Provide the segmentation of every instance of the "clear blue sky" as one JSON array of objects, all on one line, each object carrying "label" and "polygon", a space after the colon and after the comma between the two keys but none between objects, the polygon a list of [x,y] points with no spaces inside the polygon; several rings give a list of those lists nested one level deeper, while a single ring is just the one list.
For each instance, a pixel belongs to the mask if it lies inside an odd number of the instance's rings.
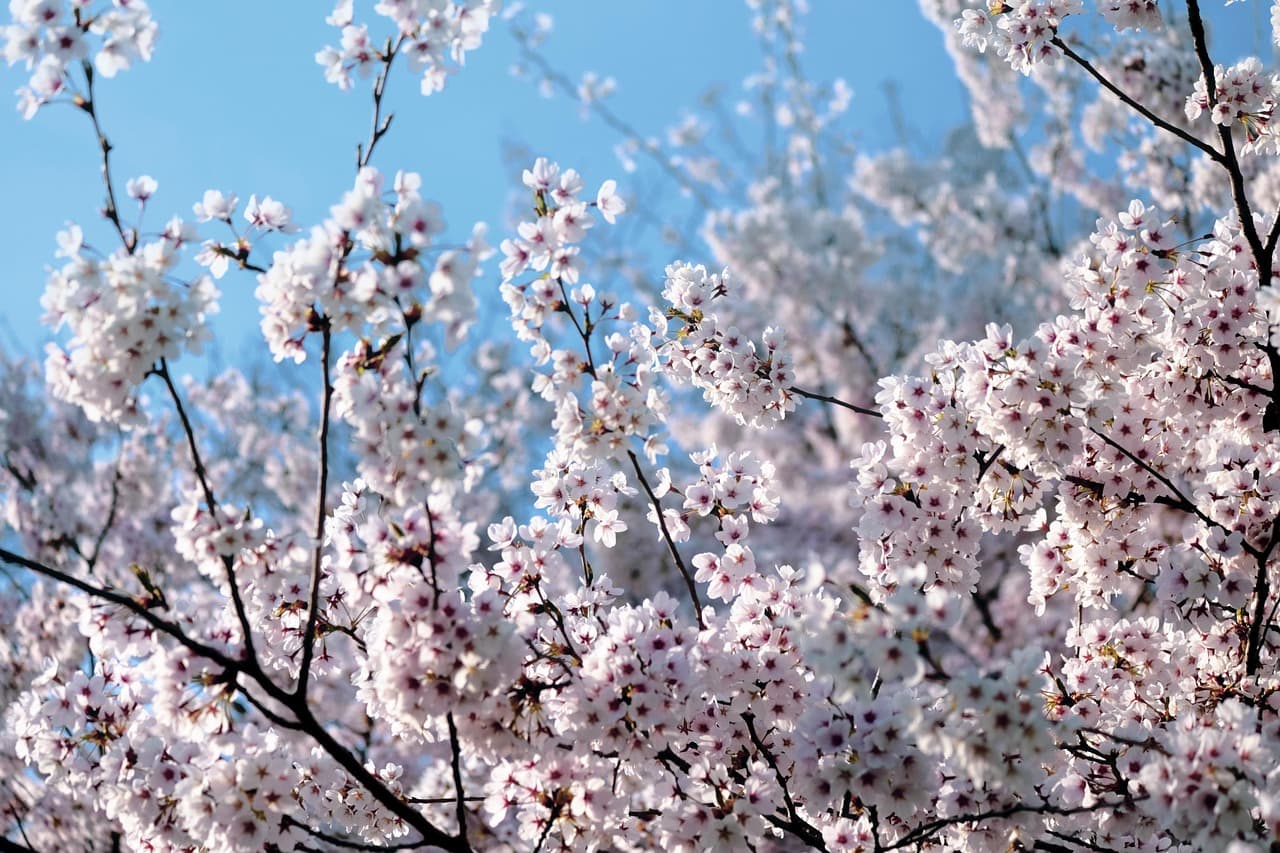
[{"label": "clear blue sky", "polygon": [[[276,197],[293,207],[296,221],[306,227],[320,220],[352,182],[355,143],[367,138],[370,108],[367,83],[346,94],[325,81],[313,53],[338,37],[323,21],[330,3],[229,0],[209,2],[152,2],[161,33],[154,59],[99,85],[100,116],[113,143],[116,180],[150,173],[161,185],[143,226],[158,227],[173,213],[190,218],[192,205],[207,188]],[[441,203],[452,234],[465,234],[474,220],[487,220],[500,239],[505,205],[520,177],[503,164],[503,142],[515,141],[583,172],[590,187],[611,176],[628,183],[611,151],[618,136],[596,121],[582,122],[574,104],[539,98],[531,84],[508,73],[518,51],[503,22],[499,22],[443,93],[424,99],[403,67],[393,76],[388,95],[396,123],[374,160],[388,174],[400,168],[422,172],[425,194]],[[557,25],[546,55],[574,80],[589,69],[616,77],[620,88],[610,105],[641,132],[656,134],[695,106],[698,93],[718,82],[736,91],[745,75],[758,68],[759,54],[744,4],[735,0],[608,2],[600,0],[534,0],[530,6],[553,13]],[[112,246],[96,215],[102,199],[94,141],[86,116],[66,106],[49,108],[23,123],[8,94],[26,80],[20,68],[0,70],[0,154],[5,262],[0,278],[0,345],[35,353],[49,334],[38,325],[46,267],[54,262],[55,235],[65,221],[75,219],[99,245]],[[910,0],[817,0],[805,26],[809,36],[805,68],[814,80],[844,77],[855,90],[850,122],[863,146],[879,150],[892,141],[882,83],[894,79],[912,126],[935,134],[964,120],[966,106],[938,34]],[[220,282],[225,310],[216,327],[228,360],[257,332],[253,276],[233,271]],[[1266,2],[1232,16],[1253,34],[1265,27]],[[357,3],[358,16],[372,20],[371,3]]]}]

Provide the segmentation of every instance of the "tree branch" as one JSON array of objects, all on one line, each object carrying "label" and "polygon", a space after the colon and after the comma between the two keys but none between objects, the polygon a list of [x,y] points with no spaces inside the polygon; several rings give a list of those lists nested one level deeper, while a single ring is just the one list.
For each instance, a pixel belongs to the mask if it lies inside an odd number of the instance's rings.
[{"label": "tree branch", "polygon": [[[205,498],[211,516],[217,524],[218,504],[209,482],[207,470],[202,460],[194,430],[183,403],[169,372],[167,361],[161,358],[158,369],[151,371],[161,377],[171,397],[185,434],[195,473]],[[227,576],[233,608],[242,632],[246,656],[256,662],[256,654],[251,626],[239,587],[235,569],[235,557],[224,554],[221,558]]]},{"label": "tree branch", "polygon": [[1117,801],[1099,802],[1087,807],[1060,808],[1047,802],[1037,805],[1025,803],[1016,803],[1000,808],[969,814],[956,815],[927,822],[902,836],[895,843],[883,846],[882,850],[887,851],[907,848],[922,843],[939,830],[947,826],[966,823],[972,823],[1030,813],[1060,816],[1067,816],[1109,809],[1117,809],[1130,804],[1145,797],[1131,798]]},{"label": "tree branch", "polygon": [[456,725],[451,711],[445,715],[450,738],[451,764],[451,770],[455,789],[456,807],[456,818],[458,826],[458,837],[465,840],[467,835],[466,820],[466,797],[461,774],[461,750]]},{"label": "tree branch", "polygon": [[375,81],[373,93],[374,107],[370,139],[366,145],[357,144],[357,172],[370,163],[376,145],[389,130],[394,115],[388,114],[384,119],[381,114],[383,99],[392,63],[406,37],[402,32],[394,42],[388,37],[384,54],[383,65]]},{"label": "tree branch", "polygon": [[1085,59],[1074,51],[1057,35],[1050,42],[1062,51],[1064,55],[1082,68],[1108,91],[1155,126],[1170,133],[1204,153],[1216,162],[1224,163],[1223,154],[1188,132],[1159,117],[1120,89]]},{"label": "tree branch", "polygon": [[755,719],[750,712],[740,715],[746,725],[751,741],[759,751],[774,774],[775,779],[782,791],[787,814],[787,821],[774,824],[795,835],[811,848],[823,851],[827,850],[824,840],[820,831],[800,817],[788,787],[787,780],[778,765],[775,757],[758,734],[754,725]]},{"label": "tree branch", "polygon": [[[1271,267],[1271,256],[1258,233],[1245,188],[1245,180],[1235,148],[1231,125],[1215,125],[1223,150],[1216,160],[1228,173],[1234,203],[1241,227],[1255,259],[1260,277],[1259,286],[1269,285]],[[1205,29],[1197,0],[1187,0],[1188,18],[1196,55],[1205,79],[1207,95],[1211,110],[1216,104],[1216,91],[1215,67],[1209,54]]]},{"label": "tree branch", "polygon": [[633,450],[627,450],[628,454],[638,479],[646,493],[654,509],[662,535],[686,584],[700,629],[706,628],[702,613],[702,606],[693,577],[679,552],[676,544],[668,529],[659,499],[646,479],[638,458]]},{"label": "tree branch", "polygon": [[[715,207],[700,186],[689,177],[681,173],[660,150],[656,144],[650,145],[642,135],[598,100],[593,100],[585,105],[610,127],[632,141],[681,187],[691,195],[705,211],[711,211]],[[536,66],[543,77],[570,98],[577,101],[582,100],[574,83],[550,65],[541,55],[531,48],[521,32],[516,33],[522,57]]]},{"label": "tree branch", "polygon": [[860,414],[883,419],[883,414],[877,410],[856,405],[835,397],[812,392],[793,385],[788,389],[802,397],[838,406]]},{"label": "tree branch", "polygon": [[97,139],[100,151],[101,175],[106,189],[106,206],[102,212],[115,228],[127,253],[133,254],[137,245],[137,232],[126,231],[120,218],[110,166],[110,153],[113,148],[102,129],[97,115],[94,88],[95,74],[92,63],[88,59],[81,61],[86,78],[86,97],[77,104],[90,117]]},{"label": "tree branch", "polygon": [[264,682],[256,661],[237,661],[220,650],[192,638],[179,627],[159,617],[155,613],[132,598],[109,589],[95,586],[72,575],[0,547],[0,559],[79,590],[92,597],[124,608],[145,621],[152,627],[176,640],[194,654],[212,661],[230,672],[245,672],[253,677],[275,698],[280,700],[287,699],[288,695],[276,687],[274,691],[267,688],[276,686],[268,681]]},{"label": "tree branch", "polygon": [[330,364],[332,333],[327,319],[322,322],[322,380],[323,384],[318,441],[319,457],[319,470],[317,479],[315,537],[308,596],[308,613],[302,637],[302,652],[296,694],[300,698],[305,699],[308,686],[315,645],[319,605],[326,520],[328,515],[326,502],[329,459],[329,446],[330,414],[333,388],[330,378]]}]

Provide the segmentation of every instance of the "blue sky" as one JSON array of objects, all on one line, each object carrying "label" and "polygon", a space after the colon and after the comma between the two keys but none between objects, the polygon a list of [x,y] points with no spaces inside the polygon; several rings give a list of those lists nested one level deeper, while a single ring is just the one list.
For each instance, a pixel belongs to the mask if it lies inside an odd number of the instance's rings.
[{"label": "blue sky", "polygon": [[[150,173],[160,184],[143,226],[157,227],[174,213],[190,218],[191,206],[207,188],[272,196],[292,206],[303,227],[318,221],[352,184],[355,143],[367,137],[371,103],[367,82],[346,93],[325,82],[314,52],[338,38],[324,22],[328,3],[268,3],[228,0],[212,3],[160,3],[151,4],[161,32],[153,61],[99,83],[100,115],[112,144],[115,179]],[[422,172],[425,194],[441,203],[452,233],[465,234],[476,219],[491,223],[496,238],[506,204],[520,177],[503,162],[503,143],[514,142],[580,170],[592,187],[611,175],[627,182],[611,150],[619,137],[597,121],[581,121],[576,105],[540,97],[532,83],[509,73],[519,52],[504,23],[499,21],[444,92],[423,98],[406,70],[393,76],[388,93],[395,125],[376,153],[375,164],[388,173],[400,168]],[[628,3],[559,0],[530,6],[553,13],[557,25],[546,50],[551,63],[575,80],[588,69],[616,77],[620,89],[610,105],[641,132],[657,134],[697,105],[697,97],[708,85],[723,84],[733,92],[759,64],[759,53],[744,4],[733,1]],[[54,106],[25,123],[11,104],[0,112],[0,183],[8,200],[3,217],[7,260],[0,282],[0,344],[33,353],[49,335],[37,324],[47,267],[55,262],[55,235],[69,219],[81,223],[91,241],[111,246],[95,215],[102,199],[94,139],[86,117],[68,106]],[[909,2],[851,2],[819,4],[806,23],[811,38],[805,67],[816,80],[843,75],[855,89],[852,124],[871,141],[888,142],[881,82],[891,75],[901,83],[904,101],[924,101],[940,109],[948,126],[963,119],[962,91],[952,78],[940,35]],[[232,273],[220,282],[225,310],[217,325],[224,348],[238,348],[257,327],[252,275]],[[0,87],[7,94],[26,81],[20,68],[0,69]],[[873,25],[884,37],[869,37]]]},{"label": "blue sky", "polygon": [[[154,59],[99,85],[100,116],[113,143],[116,181],[148,173],[160,182],[143,227],[158,227],[174,213],[190,218],[192,205],[207,188],[275,197],[290,205],[303,228],[320,220],[352,182],[355,144],[367,137],[371,105],[367,82],[346,93],[325,82],[313,54],[338,36],[323,20],[330,4],[234,0],[206,3],[154,1],[151,6],[162,30]],[[503,159],[503,145],[514,141],[584,173],[588,187],[615,176],[625,193],[628,181],[611,152],[619,136],[597,121],[582,121],[574,104],[539,97],[532,84],[509,74],[518,51],[503,22],[499,22],[443,93],[424,98],[403,68],[392,79],[387,98],[396,123],[374,160],[388,174],[402,168],[423,173],[425,194],[441,203],[452,234],[464,235],[475,220],[487,220],[500,240],[504,209],[520,178]],[[608,2],[597,0],[534,0],[532,8],[552,12],[557,23],[545,55],[574,80],[589,69],[614,76],[620,87],[610,106],[642,132],[656,134],[697,106],[697,95],[714,83],[737,92],[744,76],[758,68],[760,56],[744,4],[735,0]],[[0,113],[0,186],[5,187],[4,225],[6,260],[0,283],[0,346],[34,354],[50,336],[38,323],[46,267],[54,262],[55,234],[68,219],[82,223],[91,242],[112,246],[96,214],[102,199],[94,141],[86,116],[66,106],[43,109],[31,122],[22,121],[11,101]],[[808,35],[805,69],[813,80],[845,77],[855,92],[849,123],[860,146],[879,150],[893,141],[882,83],[894,80],[909,123],[927,139],[965,120],[965,100],[937,31],[909,0],[818,0],[805,24]],[[220,282],[225,310],[216,325],[225,357],[240,363],[239,349],[255,339],[257,324],[253,275],[232,272]],[[1247,39],[1265,30],[1265,2],[1252,11],[1234,7],[1233,23]],[[20,68],[0,70],[0,91],[10,92],[26,80]],[[371,20],[370,3],[357,3],[358,17]]]}]

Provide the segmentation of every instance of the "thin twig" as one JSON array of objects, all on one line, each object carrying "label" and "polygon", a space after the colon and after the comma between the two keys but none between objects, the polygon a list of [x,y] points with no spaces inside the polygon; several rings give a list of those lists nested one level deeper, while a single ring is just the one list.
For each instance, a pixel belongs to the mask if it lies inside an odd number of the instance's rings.
[{"label": "thin twig", "polygon": [[402,32],[394,42],[388,37],[382,67],[375,81],[373,93],[374,107],[370,139],[366,145],[357,145],[357,172],[371,162],[374,149],[378,143],[389,130],[393,117],[392,113],[382,118],[382,103],[390,71],[395,57],[406,37]]},{"label": "thin twig", "polygon": [[[1097,429],[1090,426],[1089,430],[1109,446],[1121,453],[1146,473],[1157,480],[1169,490],[1180,505],[1186,508],[1210,528],[1223,526],[1213,520],[1196,506],[1169,478],[1157,471],[1148,463],[1141,459],[1128,449]],[[1242,546],[1251,553],[1256,553],[1256,549],[1252,550],[1250,545],[1246,542]]]},{"label": "thin twig", "polygon": [[319,470],[317,480],[315,537],[308,597],[308,614],[302,638],[302,654],[296,692],[299,697],[305,699],[314,651],[318,616],[326,520],[328,515],[326,502],[328,485],[330,412],[333,388],[330,378],[330,363],[332,334],[329,324],[326,319],[322,324],[322,378],[323,386],[318,440],[319,458]]},{"label": "thin twig", "polygon": [[[158,369],[152,372],[162,378],[177,412],[185,434],[195,473],[205,498],[211,516],[217,523],[218,505],[210,484],[207,471],[202,459],[192,424],[169,371],[167,361],[162,358]],[[240,590],[235,569],[235,558],[231,555],[223,555],[221,559],[226,573],[233,607],[242,632],[246,658],[257,661],[252,628]]]},{"label": "thin twig", "polygon": [[1178,127],[1159,117],[1120,89],[1085,59],[1075,52],[1057,35],[1050,42],[1062,51],[1065,56],[1080,66],[1101,85],[1133,110],[1137,112],[1158,128],[1170,133],[1204,153],[1216,162],[1224,163],[1223,153],[1183,129]]},{"label": "thin twig", "polygon": [[111,482],[111,492],[107,518],[96,536],[90,553],[84,557],[88,573],[92,576],[100,555],[102,546],[113,527],[119,506],[121,473],[118,457]]},{"label": "thin twig", "polygon": [[216,514],[218,504],[209,482],[208,473],[201,456],[193,427],[177,389],[172,380],[166,359],[162,358],[159,363],[159,367],[151,372],[163,380],[173,402],[186,438],[195,474],[210,513]]},{"label": "thin twig", "polygon": [[646,478],[635,451],[629,450],[627,452],[639,481],[644,489],[654,509],[662,535],[686,584],[700,629],[706,628],[702,613],[703,607],[699,597],[694,579],[683,559],[667,526],[659,499]]},{"label": "thin twig", "polygon": [[1003,807],[970,814],[955,815],[927,822],[902,836],[895,843],[878,848],[886,851],[908,848],[919,845],[939,830],[947,826],[968,823],[977,823],[989,820],[1010,817],[1020,814],[1041,814],[1059,816],[1068,816],[1124,807],[1148,797],[1132,797],[1117,801],[1102,801],[1089,806],[1066,808],[1057,807],[1047,802],[1039,805],[1016,803]]},{"label": "thin twig", "polygon": [[884,418],[883,414],[876,410],[856,405],[835,397],[809,391],[794,385],[788,389],[802,397],[839,406],[857,413],[878,418]]},{"label": "thin twig", "polygon": [[106,206],[102,213],[112,224],[117,232],[126,251],[130,254],[134,253],[137,243],[137,232],[126,231],[120,218],[111,172],[110,157],[112,146],[102,129],[97,113],[94,91],[94,69],[89,60],[83,60],[82,65],[86,78],[86,97],[77,104],[90,117],[96,135],[101,157],[101,173],[106,192]]},{"label": "thin twig", "polygon": [[[655,144],[649,144],[640,133],[597,99],[584,104],[610,127],[632,141],[680,186],[692,195],[702,208],[709,212],[715,207],[700,186],[674,166]],[[517,33],[523,58],[535,64],[543,77],[572,99],[581,101],[577,88],[573,82],[554,68]]]}]

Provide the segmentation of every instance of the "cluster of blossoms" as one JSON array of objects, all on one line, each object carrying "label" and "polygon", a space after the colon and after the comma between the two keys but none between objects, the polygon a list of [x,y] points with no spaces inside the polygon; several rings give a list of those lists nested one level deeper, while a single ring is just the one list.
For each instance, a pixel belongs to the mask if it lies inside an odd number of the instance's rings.
[{"label": "cluster of blossoms", "polygon": [[[437,205],[422,199],[418,174],[396,173],[392,200],[383,196],[383,177],[369,166],[359,173],[354,187],[331,211],[330,218],[306,238],[275,254],[270,268],[261,275],[256,295],[262,303],[262,331],[277,362],[288,357],[299,363],[306,358],[303,339],[323,321],[331,332],[369,328],[373,334],[391,334],[422,319],[447,324],[452,340],[461,337],[476,312],[469,284],[487,250],[479,229],[464,251],[434,251],[431,241],[444,228]],[[425,302],[421,299],[424,288],[431,294]],[[427,264],[432,254],[437,255],[433,264]]]},{"label": "cluster of blossoms", "polygon": [[[724,460],[717,460],[717,450],[713,448],[704,454],[693,454],[693,460],[699,467],[700,478],[683,491],[685,513],[706,516],[714,513],[719,522],[719,531],[715,534],[724,552],[703,552],[693,557],[692,564],[697,570],[694,580],[706,584],[709,598],[731,601],[746,588],[758,583],[761,579],[751,547],[747,543],[749,520],[765,524],[777,517],[778,497],[773,487],[773,467],[769,462],[760,463],[745,455],[731,454]],[[688,539],[688,519],[679,514],[670,525],[675,528],[674,539]]]},{"label": "cluster of blossoms", "polygon": [[[528,270],[547,273],[546,280],[555,279],[571,285],[579,280],[579,249],[575,244],[580,243],[594,223],[589,208],[594,206],[609,223],[614,222],[617,214],[625,210],[625,204],[616,192],[616,181],[607,181],[602,184],[593,202],[580,199],[584,186],[580,175],[573,168],[562,172],[557,164],[539,157],[533,167],[524,171],[522,181],[534,194],[536,219],[519,223],[517,238],[502,241],[501,248],[505,258],[500,269],[505,281],[509,282]],[[533,327],[539,327],[549,298],[545,297],[522,310],[523,318]]]},{"label": "cluster of blossoms", "polygon": [[1247,140],[1243,152],[1280,154],[1280,137],[1272,130],[1271,119],[1280,91],[1280,77],[1273,73],[1266,73],[1258,59],[1250,57],[1229,68],[1218,65],[1214,68],[1214,91],[1211,97],[1203,74],[1196,83],[1194,91],[1186,100],[1185,113],[1192,122],[1207,111],[1215,124],[1231,129],[1237,121],[1243,126]]},{"label": "cluster of blossoms", "polygon": [[42,300],[46,322],[56,329],[65,326],[72,334],[68,350],[50,343],[46,366],[51,388],[58,397],[81,406],[90,419],[117,422],[138,420],[136,389],[160,360],[172,360],[184,352],[198,353],[210,334],[206,320],[217,308],[218,292],[210,279],[202,277],[189,284],[173,282],[172,274],[190,234],[190,227],[174,218],[158,239],[132,250],[122,247],[103,259],[84,244],[81,228],[73,226],[59,236],[62,254],[68,262],[52,276]]},{"label": "cluster of blossoms", "polygon": [[479,541],[472,528],[442,509],[414,506],[398,516],[359,511],[373,500],[366,484],[358,481],[344,493],[344,512],[330,522],[330,533],[341,559],[333,564],[332,590],[327,590],[327,623],[340,625],[354,613],[365,613],[358,630],[362,643],[352,681],[371,718],[386,722],[396,737],[448,745],[446,718],[452,718],[468,740],[490,737],[495,724],[489,717],[493,705],[517,676],[521,656],[512,625],[499,619],[503,602],[482,583],[472,582],[466,595],[468,564]]},{"label": "cluster of blossoms", "polygon": [[[379,493],[391,496],[400,504],[411,504],[415,498],[421,501],[438,488],[471,487],[478,472],[471,459],[479,444],[479,426],[456,400],[447,397],[425,406],[421,401],[422,375],[415,377],[405,359],[386,358],[387,350],[397,343],[391,339],[376,351],[366,342],[339,359],[334,390],[335,411],[352,427],[359,474]],[[412,356],[418,364],[430,364],[434,351],[425,341]]]},{"label": "cluster of blossoms", "polygon": [[[558,165],[539,157],[532,168],[523,172],[523,183],[534,193],[533,219],[519,222],[516,237],[502,240],[500,247],[503,254],[501,294],[510,311],[512,325],[519,339],[527,342],[537,365],[551,364],[552,372],[538,376],[531,388],[555,406],[555,442],[567,459],[605,457],[620,453],[628,436],[649,437],[650,429],[667,405],[652,383],[652,355],[643,339],[614,332],[605,338],[609,356],[597,358],[591,346],[592,333],[613,323],[628,323],[635,309],[609,292],[598,292],[593,285],[580,281],[580,243],[595,224],[592,207],[610,224],[626,208],[612,180],[602,183],[593,202],[579,199],[585,185],[575,169],[561,171]],[[569,315],[584,349],[554,347],[549,336],[549,320],[558,314]],[[531,272],[538,274],[519,283],[518,278]]]},{"label": "cluster of blossoms", "polygon": [[[200,251],[195,257],[196,262],[207,268],[216,280],[225,276],[233,261],[242,266],[247,263],[253,246],[248,233],[238,234],[231,244],[209,238],[203,242]],[[292,223],[292,212],[286,205],[268,196],[260,201],[256,195],[250,197],[243,214],[251,232],[262,234],[274,232],[291,233],[297,230]],[[235,233],[234,216],[239,203],[238,196],[211,189],[205,191],[201,201],[193,204],[193,211],[199,222],[219,221],[228,224]],[[154,190],[154,181],[145,176],[129,183],[129,194],[144,204]]]},{"label": "cluster of blossoms", "polygon": [[389,65],[395,53],[405,53],[412,72],[421,74],[421,92],[426,96],[443,89],[449,75],[462,65],[468,52],[478,48],[498,5],[494,0],[400,0],[379,3],[374,10],[394,24],[395,32],[382,47],[372,39],[367,25],[354,21],[354,0],[338,0],[333,12],[326,21],[341,30],[341,45],[325,47],[315,55],[317,62],[324,67],[326,79],[344,90],[353,88],[353,75],[367,77],[381,65]]},{"label": "cluster of blossoms", "polygon": [[[503,555],[490,580],[529,598],[528,613],[554,614],[534,641],[548,656],[525,674],[530,683],[564,682],[541,695],[542,708],[565,707],[570,716],[535,717],[532,730],[564,748],[587,723],[594,754],[577,757],[540,746],[537,736],[506,754],[489,775],[485,804],[491,824],[513,829],[526,842],[550,836],[566,849],[606,838],[629,849],[729,847],[784,830],[846,850],[886,827],[922,818],[922,804],[937,796],[937,780],[924,768],[940,763],[956,813],[999,804],[1043,780],[1035,756],[1050,756],[1056,742],[1038,708],[1040,654],[1028,654],[1004,676],[981,677],[955,691],[926,689],[919,647],[924,639],[955,624],[960,610],[943,590],[921,597],[921,578],[896,583],[885,604],[866,609],[806,586],[793,569],[762,570],[746,541],[749,517],[762,525],[778,517],[771,464],[740,455],[694,454],[701,476],[679,491],[660,470],[649,516],[674,544],[691,540],[693,518],[714,516],[720,549],[695,555],[689,584],[701,584],[729,609],[700,608],[696,644],[677,633],[684,620],[667,597],[628,607],[604,608],[613,596],[604,577],[593,582],[582,539],[565,531],[585,528],[576,507],[604,507],[610,531],[592,539],[609,548],[616,533],[614,502],[597,461],[575,470],[572,445],[561,445],[537,476],[538,504],[560,519],[556,525],[529,523],[519,534],[511,521],[489,532]],[[507,291],[517,328],[547,352],[548,319],[581,303],[547,294],[542,312],[529,313],[520,287]],[[674,287],[673,307],[691,318],[713,298],[719,278],[678,266],[671,278],[685,276],[705,289]],[[587,357],[548,356],[576,367],[556,372],[542,384],[555,388],[599,369],[589,353],[592,328],[573,315]],[[636,788],[598,780],[641,778],[640,761],[653,754],[672,783]],[[964,748],[977,732],[992,728],[1019,734],[999,755]],[[877,831],[864,817],[842,816],[851,795],[860,808],[873,805],[887,815]],[[576,546],[583,558],[584,586],[575,593],[564,551]],[[829,635],[804,628],[847,620],[855,627],[834,644]],[[767,817],[780,795],[796,803],[785,827]],[[680,382],[684,377],[661,359],[662,347],[649,346],[661,372]],[[651,327],[636,322],[631,337],[663,339]],[[660,500],[673,493],[683,495],[683,508],[661,507]],[[611,657],[597,669],[592,657],[603,642]],[[888,775],[912,767],[895,788],[885,788]],[[930,755],[907,745],[929,733]],[[548,594],[567,586],[561,604],[550,610]],[[854,724],[868,696],[874,693],[863,725]],[[815,679],[811,664],[839,677]],[[922,705],[936,710],[928,715],[904,713]],[[614,478],[610,488],[621,497],[628,490]],[[672,738],[667,732],[694,732],[698,738]],[[527,758],[512,757],[519,749],[537,750]],[[892,696],[876,674],[894,684]],[[855,754],[863,770],[850,770]]]},{"label": "cluster of blossoms", "polygon": [[21,62],[31,73],[28,83],[18,90],[19,109],[28,120],[42,107],[70,89],[72,64],[88,60],[92,49],[92,65],[105,77],[114,77],[119,71],[128,69],[134,60],[150,61],[158,29],[144,0],[117,0],[96,4],[90,0],[13,0],[9,3],[12,22],[4,28],[4,56],[10,66]]},{"label": "cluster of blossoms", "polygon": [[[965,44],[985,51],[990,46],[1016,70],[1027,75],[1037,63],[1055,59],[1061,52],[1053,43],[1066,16],[1083,14],[1084,8],[1082,0],[995,0],[982,8],[965,8],[955,24]],[[1158,0],[1097,0],[1097,10],[1116,30],[1137,29],[1158,29],[1163,25]]]},{"label": "cluster of blossoms", "polygon": [[[978,581],[978,533],[1023,528],[1035,535],[1019,549],[1030,578],[1029,602],[1040,612],[1081,608],[1066,641],[1075,654],[1047,665],[1060,694],[1050,702],[1062,719],[1132,744],[1105,778],[1079,770],[1088,757],[1075,755],[1059,789],[1090,805],[1149,783],[1151,798],[1135,803],[1129,819],[1172,829],[1168,809],[1176,794],[1161,760],[1152,768],[1145,738],[1163,742],[1217,724],[1197,697],[1237,683],[1250,708],[1248,725],[1267,730],[1275,716],[1265,699],[1276,686],[1271,651],[1257,634],[1241,633],[1232,613],[1273,606],[1267,546],[1275,510],[1272,440],[1264,429],[1259,385],[1266,355],[1241,343],[1258,339],[1257,275],[1238,225],[1224,220],[1195,252],[1172,250],[1170,222],[1136,201],[1113,221],[1099,223],[1094,254],[1074,272],[1076,314],[1060,317],[1021,343],[994,326],[985,341],[943,348],[932,361],[932,377],[887,382],[878,402],[895,435],[890,447],[880,446],[859,465],[869,510],[860,528],[864,570],[875,589],[891,589],[904,570],[924,560],[938,589],[966,590]],[[1189,766],[1172,772],[1181,780],[1194,780],[1203,806],[1191,823],[1198,846],[1218,847],[1241,832],[1241,815],[1270,800],[1272,782],[1243,768],[1225,790]],[[1113,614],[1124,605],[1160,615],[1132,629]],[[1206,393],[1214,402],[1208,411],[1190,405]],[[1155,598],[1145,603],[1141,590],[1150,583]],[[1049,517],[1044,503],[1056,491]]]},{"label": "cluster of blossoms", "polygon": [[[54,666],[37,678],[31,689],[12,710],[9,722],[19,757],[40,769],[51,791],[81,792],[63,802],[68,820],[59,833],[77,825],[78,800],[91,795],[99,820],[105,817],[115,827],[118,840],[132,849],[200,847],[219,850],[299,849],[310,836],[288,817],[294,815],[371,838],[397,837],[405,831],[396,821],[378,817],[346,773],[319,750],[290,757],[286,735],[250,724],[234,726],[229,692],[219,679],[220,673],[200,667],[196,661],[149,644],[138,651],[151,653],[145,666],[100,666],[91,677],[76,669],[65,675]],[[98,840],[101,825],[86,827],[85,841]],[[395,767],[385,767],[380,774],[394,784]]]},{"label": "cluster of blossoms", "polygon": [[990,47],[1016,70],[1028,75],[1035,64],[1055,59],[1061,52],[1053,43],[1063,18],[1083,11],[1083,0],[1015,0],[1015,2],[996,2],[987,7],[965,10],[956,24],[965,43],[985,52]]},{"label": "cluster of blossoms", "polygon": [[[667,267],[663,298],[671,305],[666,313],[652,310],[650,320],[656,339],[654,343],[665,371],[672,377],[701,389],[707,402],[736,418],[740,424],[758,425],[780,421],[797,406],[792,390],[791,364],[783,331],[770,327],[764,329],[761,349],[734,326],[721,329],[712,310],[714,301],[729,295],[728,271],[710,275],[704,267],[678,263]],[[680,323],[672,330],[670,320]]]}]

